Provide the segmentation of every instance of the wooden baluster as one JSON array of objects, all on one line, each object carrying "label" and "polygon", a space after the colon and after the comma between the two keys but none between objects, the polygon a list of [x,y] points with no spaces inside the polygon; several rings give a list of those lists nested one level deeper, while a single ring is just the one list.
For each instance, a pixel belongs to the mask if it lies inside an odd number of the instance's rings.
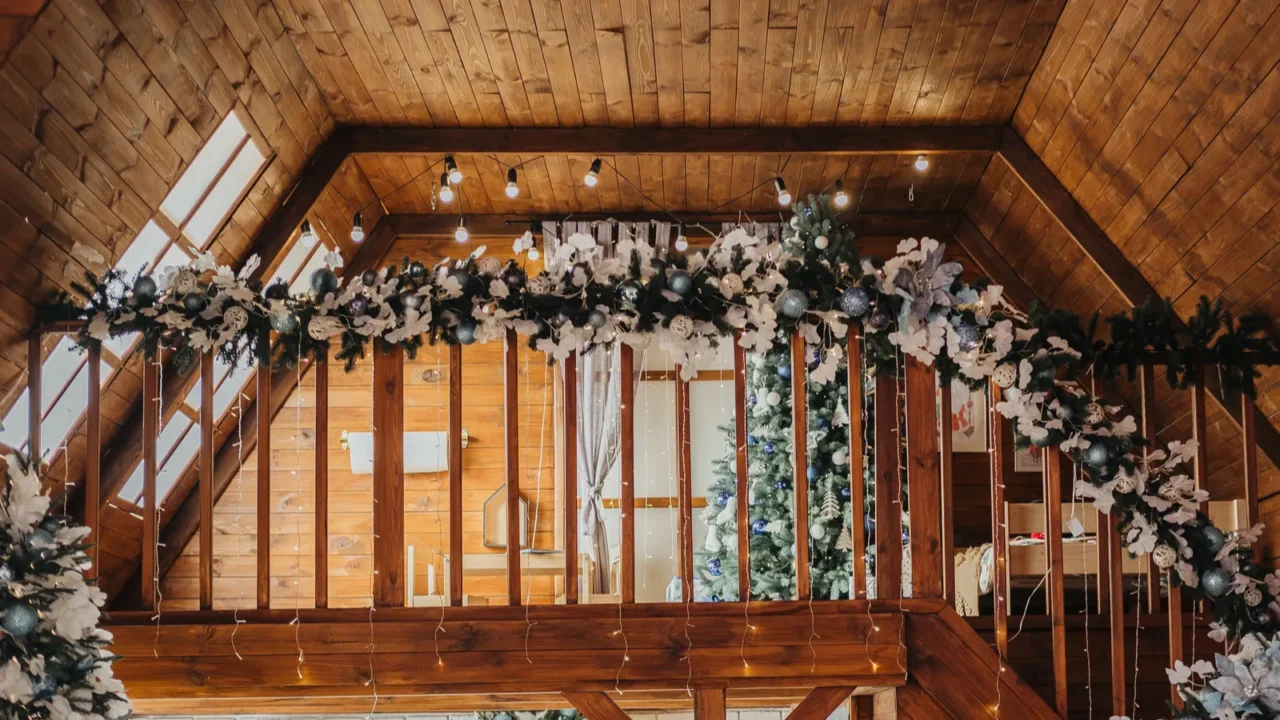
[{"label": "wooden baluster", "polygon": [[902,550],[900,462],[898,436],[897,378],[884,372],[877,374],[875,390],[875,474],[876,599],[901,599]]},{"label": "wooden baluster", "polygon": [[[1154,385],[1155,368],[1149,363],[1144,363],[1139,369],[1141,435],[1149,441],[1154,442],[1157,434],[1156,421],[1156,403]],[[1156,565],[1152,554],[1147,554],[1147,597],[1148,613],[1157,614],[1162,610],[1160,570]],[[1148,447],[1142,450],[1144,458],[1151,451]]]},{"label": "wooden baluster", "polygon": [[329,374],[328,347],[316,350],[314,369],[315,385],[315,410],[314,447],[315,466],[314,537],[315,607],[328,608],[328,506],[329,502],[328,469],[329,398],[328,387]]},{"label": "wooden baluster", "polygon": [[849,404],[849,451],[851,514],[850,521],[852,544],[853,585],[852,598],[861,599],[866,597],[867,569],[865,558],[866,539],[865,534],[865,488],[864,481],[865,463],[863,442],[865,433],[863,412],[864,402],[862,352],[862,343],[856,327],[851,325],[848,332],[848,362],[847,377]]},{"label": "wooden baluster", "polygon": [[951,424],[953,412],[953,401],[950,383],[944,383],[941,390],[938,416],[940,465],[941,515],[941,558],[943,577],[943,593],[949,604],[954,605],[955,601],[954,501],[953,438]]},{"label": "wooden baluster", "polygon": [[270,529],[271,525],[270,480],[271,458],[270,426],[272,421],[270,400],[271,386],[270,351],[271,345],[269,330],[263,329],[259,337],[259,355],[268,359],[258,365],[256,375],[257,441],[255,450],[257,459],[256,520],[256,599],[258,609],[270,608]]},{"label": "wooden baluster", "polygon": [[993,595],[994,616],[993,621],[994,633],[997,650],[1002,659],[1008,658],[1008,613],[1009,593],[1007,508],[1004,499],[1006,453],[1005,448],[1005,419],[996,409],[1002,394],[1000,387],[991,382],[989,406],[991,481],[992,537],[994,568]]},{"label": "wooden baluster", "polygon": [[[1205,368],[1202,363],[1196,362],[1193,367],[1194,385],[1192,389],[1193,394],[1192,409],[1192,435],[1199,445],[1193,460],[1193,473],[1196,489],[1201,490],[1207,490],[1208,472],[1207,417],[1205,383]],[[1207,514],[1208,510],[1207,500],[1200,504],[1200,510]]]},{"label": "wooden baluster", "polygon": [[1043,449],[1043,470],[1045,517],[1045,541],[1048,570],[1047,603],[1049,608],[1052,642],[1052,653],[1056,710],[1061,717],[1067,718],[1066,649],[1064,587],[1064,568],[1062,530],[1061,465],[1062,459],[1056,446]]},{"label": "wooden baluster", "polygon": [[[943,559],[941,551],[941,479],[939,466],[938,431],[935,399],[937,392],[936,376],[933,367],[909,356],[905,369],[907,421],[907,473],[912,522],[910,535],[912,568],[912,597],[939,597],[943,595]],[[943,394],[950,395],[948,387]]]},{"label": "wooden baluster", "polygon": [[200,390],[199,431],[200,435],[198,492],[200,524],[198,529],[199,541],[199,569],[200,573],[199,606],[202,610],[212,609],[213,599],[213,503],[214,413],[214,353],[209,349],[200,356]]},{"label": "wooden baluster", "polygon": [[[1242,464],[1244,480],[1246,505],[1248,514],[1245,527],[1251,528],[1260,521],[1258,477],[1255,402],[1254,398],[1246,393],[1241,392],[1241,415]],[[1261,560],[1262,542],[1255,542],[1252,546],[1252,553],[1255,563]]]},{"label": "wooden baluster", "polygon": [[506,553],[508,585],[507,589],[508,605],[521,605],[520,520],[519,437],[518,418],[518,374],[517,365],[518,339],[514,329],[508,329],[504,347],[504,398],[505,456],[507,543]]},{"label": "wooden baluster", "polygon": [[621,343],[620,348],[620,440],[620,493],[621,537],[620,541],[621,603],[634,603],[636,598],[635,575],[635,427],[634,405],[635,384],[633,348]]},{"label": "wooden baluster", "polygon": [[92,564],[88,577],[97,578],[99,574],[100,510],[101,459],[102,455],[101,428],[101,347],[95,343],[90,346],[88,357],[88,401],[86,420],[86,453],[84,503],[84,523],[90,532],[83,540],[88,546],[86,551]]},{"label": "wooden baluster", "polygon": [[577,462],[578,458],[577,357],[577,352],[571,352],[563,362],[564,489],[565,583],[565,604],[578,604],[578,577],[579,561],[577,520],[578,516],[578,473]]},{"label": "wooden baluster", "polygon": [[677,364],[675,368],[676,455],[679,523],[678,532],[678,564],[681,581],[681,599],[685,602],[692,600],[693,576],[693,527],[692,506],[690,390],[689,382],[681,378],[682,367]]},{"label": "wooden baluster", "polygon": [[405,604],[404,517],[404,408],[403,351],[400,346],[382,347],[380,341],[375,341],[374,354],[373,435],[373,535],[374,607],[401,607]]},{"label": "wooden baluster", "polygon": [[462,441],[462,345],[450,345],[449,350],[449,378],[448,441],[449,485],[449,604],[456,607],[461,606],[463,601],[463,476],[464,464]]},{"label": "wooden baluster", "polygon": [[28,344],[28,450],[38,470],[42,454],[41,435],[41,427],[43,415],[42,390],[42,333],[36,330],[30,338]]},{"label": "wooden baluster", "polygon": [[809,519],[807,439],[807,366],[805,342],[802,334],[798,330],[792,335],[790,356],[791,370],[793,444],[793,483],[795,508],[794,513],[795,521],[797,600],[810,600],[812,591],[810,576]]},{"label": "wooden baluster", "polygon": [[736,495],[737,527],[738,600],[745,601],[750,599],[750,573],[749,530],[750,525],[747,428],[746,349],[738,342],[734,342],[734,387]]},{"label": "wooden baluster", "polygon": [[1110,557],[1110,573],[1107,579],[1110,588],[1109,623],[1111,678],[1112,702],[1112,713],[1117,716],[1123,716],[1126,708],[1126,678],[1123,573],[1123,560],[1121,554],[1123,542],[1119,532],[1119,514],[1104,516],[1103,523],[1098,526],[1099,535],[1106,533],[1109,537],[1108,549]]},{"label": "wooden baluster", "polygon": [[160,396],[158,359],[144,358],[142,362],[143,434],[143,497],[141,510],[143,518],[141,565],[142,589],[141,595],[143,610],[154,610],[156,601],[156,567],[157,549],[156,502],[157,453],[156,440],[160,430]]}]

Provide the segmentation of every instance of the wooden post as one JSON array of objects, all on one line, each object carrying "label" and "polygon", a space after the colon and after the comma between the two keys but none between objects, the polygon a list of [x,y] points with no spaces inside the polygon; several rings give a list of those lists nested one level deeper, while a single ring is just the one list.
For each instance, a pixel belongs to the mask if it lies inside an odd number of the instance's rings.
[{"label": "wooden post", "polygon": [[[1248,515],[1245,527],[1250,528],[1261,521],[1259,502],[1257,449],[1255,401],[1253,397],[1241,391],[1242,462],[1245,490],[1245,498]],[[1255,542],[1252,546],[1252,553],[1255,563],[1261,560],[1262,542]]]},{"label": "wooden post", "polygon": [[213,597],[213,494],[214,422],[214,353],[209,349],[200,356],[200,389],[199,430],[200,435],[198,492],[200,517],[199,536],[199,569],[200,573],[199,606],[202,610],[212,609]]},{"label": "wooden post", "polygon": [[687,602],[692,599],[693,577],[693,533],[692,494],[690,394],[689,382],[681,378],[682,366],[676,364],[675,371],[676,452],[679,517],[678,538],[678,566],[681,579],[681,600]]},{"label": "wooden post", "polygon": [[144,610],[154,610],[156,601],[157,528],[156,524],[157,490],[157,451],[156,442],[160,429],[160,396],[158,359],[144,358],[142,362],[143,434],[143,499],[141,508],[143,520],[141,564],[142,590],[142,605]]},{"label": "wooden post", "polygon": [[1043,449],[1043,470],[1045,517],[1045,538],[1047,561],[1049,570],[1047,595],[1051,627],[1056,712],[1063,718],[1067,717],[1066,649],[1064,587],[1064,567],[1062,533],[1061,460],[1059,451],[1055,446]]},{"label": "wooden post", "polygon": [[621,380],[620,395],[620,492],[621,538],[620,542],[621,578],[621,602],[627,604],[635,602],[635,431],[634,408],[635,380],[633,365],[633,349],[625,344],[620,345],[620,376]]},{"label": "wooden post", "polygon": [[578,574],[579,564],[577,512],[578,508],[578,455],[577,360],[576,350],[563,360],[564,496],[565,577],[564,584],[566,604],[576,604],[578,600]]},{"label": "wooden post", "polygon": [[[1153,443],[1157,436],[1156,417],[1156,404],[1154,380],[1155,368],[1149,363],[1144,363],[1139,369],[1141,435]],[[1156,565],[1152,554],[1147,555],[1147,595],[1148,613],[1157,614],[1162,610],[1160,570]],[[1144,458],[1151,451],[1148,447],[1142,450]]]},{"label": "wooden post", "polygon": [[328,605],[328,502],[329,498],[328,479],[328,435],[329,431],[328,410],[328,384],[329,374],[328,351],[327,347],[316,350],[313,370],[315,377],[315,412],[314,443],[315,471],[314,536],[315,558],[315,607],[325,609]]},{"label": "wooden post", "polygon": [[726,689],[722,687],[714,688],[699,688],[694,691],[694,720],[726,720]]},{"label": "wooden post", "polygon": [[944,383],[941,389],[938,425],[940,432],[939,436],[941,495],[941,558],[943,577],[943,594],[949,604],[954,605],[955,601],[954,500],[953,491],[953,436],[951,426],[953,412],[952,395],[950,383]]},{"label": "wooden post", "polygon": [[507,541],[506,553],[508,585],[507,589],[508,605],[521,605],[520,522],[520,503],[518,403],[518,374],[517,365],[518,339],[514,329],[508,329],[504,346],[504,396],[505,462]]},{"label": "wooden post", "polygon": [[29,340],[28,345],[28,450],[38,470],[42,454],[41,435],[41,427],[43,415],[42,390],[42,332],[35,330]]},{"label": "wooden post", "polygon": [[450,596],[448,601],[450,605],[457,607],[463,604],[463,474],[464,465],[462,441],[462,347],[458,345],[450,345],[449,352],[448,462],[449,466],[449,587]]},{"label": "wooden post", "polygon": [[745,348],[740,344],[740,334],[734,344],[734,384],[736,511],[738,531],[737,535],[738,599],[743,602],[750,600],[750,572],[749,529],[750,525],[748,451],[746,368]]},{"label": "wooden post", "polygon": [[102,456],[101,427],[101,347],[95,343],[90,346],[88,358],[88,400],[86,424],[86,446],[84,504],[84,522],[90,533],[83,540],[89,545],[86,551],[92,564],[89,576],[96,579],[99,575],[100,511],[101,460]]},{"label": "wooden post", "polygon": [[989,406],[991,481],[992,533],[994,569],[993,598],[994,615],[993,622],[994,634],[997,650],[1002,660],[1008,658],[1008,610],[1009,596],[1007,507],[1004,498],[1005,472],[1005,419],[995,408],[1001,400],[1002,389],[993,382],[989,384],[990,392]]},{"label": "wooden post", "polygon": [[[1207,420],[1205,380],[1205,368],[1203,363],[1195,362],[1193,366],[1194,384],[1192,390],[1192,437],[1198,444],[1198,449],[1193,459],[1193,473],[1196,489],[1207,490],[1208,470]],[[1201,503],[1200,510],[1207,514],[1207,500]]]},{"label": "wooden post", "polygon": [[935,411],[936,377],[933,367],[909,356],[906,361],[907,454],[908,487],[912,520],[910,537],[912,565],[912,597],[943,597],[943,559],[941,551],[941,478],[939,466],[938,427]]},{"label": "wooden post", "polygon": [[867,579],[865,523],[865,490],[864,477],[865,469],[864,446],[864,401],[862,351],[861,337],[857,333],[858,327],[851,325],[848,330],[848,356],[847,377],[849,404],[849,454],[851,513],[850,522],[852,545],[852,599],[862,599],[866,597]]},{"label": "wooden post", "polygon": [[881,373],[876,376],[875,399],[875,447],[876,583],[877,599],[901,599],[902,546],[901,529],[901,483],[899,467],[897,380],[893,375]]},{"label": "wooden post", "polygon": [[404,406],[403,353],[401,346],[382,347],[380,341],[376,341],[374,350],[373,443],[373,531],[374,607],[401,607],[405,604],[404,557]]},{"label": "wooden post", "polygon": [[1123,562],[1121,554],[1122,541],[1119,531],[1119,513],[1115,515],[1106,515],[1098,527],[1099,536],[1106,534],[1109,538],[1108,549],[1110,561],[1108,579],[1110,601],[1108,610],[1109,621],[1112,709],[1112,715],[1123,716],[1126,708],[1126,678],[1123,573]]},{"label": "wooden post", "polygon": [[257,409],[257,439],[255,450],[257,459],[256,518],[256,599],[258,609],[270,608],[270,530],[271,524],[270,483],[271,457],[270,426],[272,418],[270,397],[271,389],[270,351],[271,345],[269,330],[263,328],[258,339],[258,350],[260,357],[268,358],[259,364],[256,373],[257,399],[255,405]]},{"label": "wooden post", "polygon": [[793,446],[793,483],[795,508],[794,513],[795,523],[797,600],[810,600],[812,591],[809,562],[809,519],[807,437],[807,390],[806,385],[807,367],[805,342],[802,333],[798,330],[792,335],[790,356],[791,372]]}]

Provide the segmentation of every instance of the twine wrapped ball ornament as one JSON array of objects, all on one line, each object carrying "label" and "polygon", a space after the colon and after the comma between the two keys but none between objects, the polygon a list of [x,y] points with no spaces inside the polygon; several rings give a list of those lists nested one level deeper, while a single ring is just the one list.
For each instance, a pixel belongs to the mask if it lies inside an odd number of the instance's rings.
[{"label": "twine wrapped ball ornament", "polygon": [[1100,403],[1093,402],[1086,404],[1085,409],[1084,421],[1088,424],[1093,425],[1101,423],[1105,420],[1105,411],[1103,407]]},{"label": "twine wrapped ball ornament", "polygon": [[668,327],[669,331],[676,337],[682,339],[688,338],[694,331],[694,321],[688,317],[680,314],[679,316],[673,317]]},{"label": "twine wrapped ball ornament", "polygon": [[1017,366],[1012,363],[1002,363],[996,367],[991,376],[993,382],[1001,389],[1007,389],[1013,386],[1017,382],[1018,372]]},{"label": "twine wrapped ball ornament", "polygon": [[1152,552],[1152,557],[1158,568],[1165,569],[1169,569],[1176,563],[1178,555],[1177,551],[1171,546],[1166,544],[1158,544]]},{"label": "twine wrapped ball ornament", "polygon": [[1251,585],[1243,592],[1243,598],[1246,605],[1250,607],[1255,607],[1261,604],[1263,597],[1262,591],[1256,586]]}]

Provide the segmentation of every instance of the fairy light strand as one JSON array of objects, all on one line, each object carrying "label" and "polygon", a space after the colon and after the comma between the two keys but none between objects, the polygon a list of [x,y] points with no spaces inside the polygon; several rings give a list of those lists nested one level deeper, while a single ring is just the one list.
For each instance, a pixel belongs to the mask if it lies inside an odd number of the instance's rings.
[{"label": "fairy light strand", "polygon": [[298,653],[296,671],[299,679],[303,678],[302,668],[304,661],[304,654],[300,639],[301,618],[300,614],[301,534],[301,514],[303,507],[300,474],[302,459],[301,445],[302,441],[302,351],[299,343],[295,365],[295,462],[292,474],[294,481],[294,494],[295,501],[293,526],[295,530],[293,596],[295,615],[290,624],[293,626],[295,645]]}]

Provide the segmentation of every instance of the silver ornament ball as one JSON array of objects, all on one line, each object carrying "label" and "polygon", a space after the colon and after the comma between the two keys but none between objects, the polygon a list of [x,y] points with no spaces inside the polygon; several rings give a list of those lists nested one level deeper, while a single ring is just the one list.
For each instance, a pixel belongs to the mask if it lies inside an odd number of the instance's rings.
[{"label": "silver ornament ball", "polygon": [[860,286],[854,286],[844,290],[838,301],[838,305],[841,311],[847,315],[855,318],[865,316],[870,309],[871,305],[870,293],[864,288]]},{"label": "silver ornament ball", "polygon": [[4,612],[4,616],[0,624],[7,633],[15,637],[23,638],[31,634],[37,627],[39,620],[38,612],[28,604],[18,603],[11,606]]},{"label": "silver ornament ball", "polygon": [[819,250],[825,250],[829,245],[829,239],[824,235],[820,235],[815,238],[814,243],[815,248]]},{"label": "silver ornament ball", "polygon": [[667,285],[670,290],[680,296],[686,296],[693,288],[693,278],[687,271],[676,269],[667,277]]},{"label": "silver ornament ball", "polygon": [[795,319],[802,317],[808,308],[808,299],[804,292],[798,289],[790,288],[782,293],[778,300],[779,310],[785,316]]},{"label": "silver ornament ball", "polygon": [[1201,586],[1205,593],[1212,597],[1219,597],[1225,594],[1230,587],[1231,577],[1226,571],[1219,567],[1213,567],[1201,574],[1200,580]]}]

